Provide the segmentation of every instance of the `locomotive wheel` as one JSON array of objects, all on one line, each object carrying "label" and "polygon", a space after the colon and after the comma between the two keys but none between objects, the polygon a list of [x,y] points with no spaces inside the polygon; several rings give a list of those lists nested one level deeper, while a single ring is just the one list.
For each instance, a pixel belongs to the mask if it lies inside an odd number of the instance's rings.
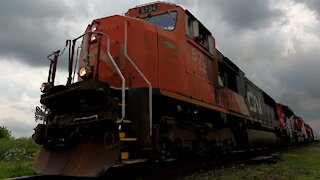
[{"label": "locomotive wheel", "polygon": [[97,177],[101,176],[107,169],[117,162],[120,154],[120,144],[119,137],[113,134],[113,132],[107,132],[105,136],[99,137],[91,137],[77,140],[72,144],[68,147],[63,148],[59,149],[46,149],[42,147],[39,155],[33,167],[33,168],[37,173],[45,175],[53,175],[74,176]]}]

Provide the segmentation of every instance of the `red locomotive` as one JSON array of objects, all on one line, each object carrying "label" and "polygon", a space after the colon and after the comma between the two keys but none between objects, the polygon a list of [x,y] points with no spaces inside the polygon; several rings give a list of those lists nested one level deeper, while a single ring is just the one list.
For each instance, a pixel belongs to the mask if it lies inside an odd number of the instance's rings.
[{"label": "red locomotive", "polygon": [[271,146],[279,144],[288,144],[313,140],[312,129],[307,125],[286,106],[277,103],[266,93],[245,77],[244,73],[231,61],[217,50],[215,40],[208,29],[189,12],[174,4],[157,2],[131,8],[124,16],[117,15],[94,20],[87,28],[84,34],[73,40],[68,40],[69,53],[68,78],[66,85],[54,85],[55,74],[60,50],[48,57],[51,61],[48,81],[42,85],[41,101],[43,108],[37,108],[36,118],[44,121],[35,128],[34,140],[43,147],[34,167],[35,171],[41,174],[77,176],[99,176],[110,167],[119,163],[125,164],[155,159],[164,160],[176,158],[186,153],[211,155],[223,150],[227,150]]}]

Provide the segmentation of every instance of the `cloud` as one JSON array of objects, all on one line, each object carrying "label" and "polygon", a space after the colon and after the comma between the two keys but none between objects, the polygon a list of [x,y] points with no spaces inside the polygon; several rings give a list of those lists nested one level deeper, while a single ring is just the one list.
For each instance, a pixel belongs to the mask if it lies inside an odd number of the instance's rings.
[{"label": "cloud", "polygon": [[[23,96],[20,96],[18,102],[17,100],[14,104],[7,99],[3,100],[0,101],[0,114],[1,112],[2,116],[0,119],[0,123],[12,131],[12,135],[15,137],[30,137],[33,131],[32,129],[36,126],[36,122],[33,120],[35,103],[38,99],[31,99],[27,94],[23,94]],[[12,104],[9,107],[8,104]]]},{"label": "cloud", "polygon": [[14,102],[13,100],[9,98],[5,98],[1,97],[0,106],[0,113],[1,115],[0,120],[0,124],[7,127],[12,131],[12,135],[15,137],[22,137],[20,136],[28,137],[32,134],[32,130],[35,126],[36,124],[34,120],[33,121],[34,113],[34,108],[37,103],[38,99],[36,98],[32,98],[26,93],[22,94],[15,98]]},{"label": "cloud", "polygon": [[317,15],[319,21],[320,19],[320,1],[316,0],[308,0],[304,1],[300,0],[295,0],[295,2],[299,3],[304,4],[311,10],[315,12]]},{"label": "cloud", "polygon": [[320,98],[316,98],[311,96],[305,91],[293,91],[295,92],[290,92],[286,93],[284,97],[283,96],[284,101],[288,102],[288,104],[291,104],[296,106],[300,109],[304,109],[310,111],[314,111],[320,108]]},{"label": "cloud", "polygon": [[318,136],[318,140],[320,137],[320,118],[318,119],[313,119],[309,121],[309,125],[313,128],[314,132],[316,132]]},{"label": "cloud", "polygon": [[245,29],[252,29],[256,30],[265,28],[270,26],[274,20],[284,14],[280,10],[272,8],[270,1],[266,0],[258,0],[254,1],[246,0],[236,0],[238,1],[227,0],[221,1],[217,0],[212,2],[212,6],[216,7],[215,9],[221,13],[221,18],[224,20],[237,31]]},{"label": "cloud", "polygon": [[[0,98],[0,124],[5,126],[12,131],[12,135],[15,137],[30,137],[36,124],[34,117],[34,112],[36,106],[40,105],[40,86],[42,82],[46,81],[47,73],[47,69],[39,67],[32,67],[15,61],[3,60],[1,63],[0,70],[1,74],[0,75],[0,87],[1,91]],[[57,84],[65,84],[67,76],[67,73],[62,71],[58,73],[57,80]]]},{"label": "cloud", "polygon": [[[22,60],[26,63],[35,66],[40,66],[45,65],[45,61],[42,60],[56,48],[63,46],[63,42],[59,42],[57,36],[59,32],[63,31],[63,29],[68,27],[59,26],[63,21],[64,17],[66,19],[73,17],[67,15],[68,10],[70,10],[64,2],[58,2],[49,0],[45,1],[40,1],[34,0],[28,1],[11,1],[5,0],[1,2],[0,11],[0,20],[1,24],[0,37],[0,59],[9,58],[17,60]],[[57,34],[52,33],[57,31]]]}]

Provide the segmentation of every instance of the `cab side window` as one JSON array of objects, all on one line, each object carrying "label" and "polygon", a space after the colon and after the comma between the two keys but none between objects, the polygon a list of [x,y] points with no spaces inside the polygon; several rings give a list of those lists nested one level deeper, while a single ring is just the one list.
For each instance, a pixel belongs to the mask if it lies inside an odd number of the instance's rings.
[{"label": "cab side window", "polygon": [[193,39],[193,33],[192,24],[192,20],[187,14],[186,17],[186,32],[187,36],[188,36]]},{"label": "cab side window", "polygon": [[186,35],[204,48],[212,54],[214,54],[214,41],[212,37],[210,32],[196,19],[187,13],[186,16],[185,20],[186,30]]}]

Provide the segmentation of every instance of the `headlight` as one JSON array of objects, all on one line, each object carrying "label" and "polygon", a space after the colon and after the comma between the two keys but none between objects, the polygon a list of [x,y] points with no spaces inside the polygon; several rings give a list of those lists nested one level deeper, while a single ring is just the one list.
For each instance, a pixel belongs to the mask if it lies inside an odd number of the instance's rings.
[{"label": "headlight", "polygon": [[83,79],[89,78],[91,74],[91,70],[90,67],[86,66],[82,67],[79,69],[79,76]]},{"label": "headlight", "polygon": [[95,43],[97,40],[97,34],[92,34],[90,38],[90,42],[93,43]]},{"label": "headlight", "polygon": [[41,92],[44,92],[46,87],[46,83],[43,83],[40,88]]},{"label": "headlight", "polygon": [[[92,35],[91,33],[90,39],[90,43],[94,43],[97,42],[98,36],[97,34],[93,33]],[[99,31],[100,29],[99,28],[99,24],[97,23],[95,23],[91,25],[91,32]]]},{"label": "headlight", "polygon": [[99,25],[97,24],[93,24],[91,27],[91,31],[98,31],[99,27]]},{"label": "headlight", "polygon": [[53,86],[52,82],[45,82],[44,84],[43,82],[40,88],[41,92],[43,92],[43,93],[47,91],[49,88],[53,87]]}]

